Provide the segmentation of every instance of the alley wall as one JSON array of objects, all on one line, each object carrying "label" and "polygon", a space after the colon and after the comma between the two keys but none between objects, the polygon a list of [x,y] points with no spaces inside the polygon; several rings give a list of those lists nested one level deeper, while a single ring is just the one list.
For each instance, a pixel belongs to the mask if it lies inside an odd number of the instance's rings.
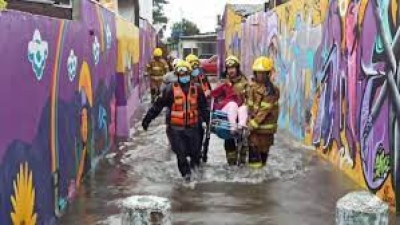
[{"label": "alley wall", "polygon": [[102,6],[89,0],[80,0],[80,19],[74,21],[57,19],[9,10],[0,11],[0,49],[3,55],[0,61],[1,72],[0,123],[2,127],[0,135],[0,224],[56,224],[56,218],[60,216],[74,198],[84,176],[94,169],[100,158],[114,147],[116,136],[130,134],[125,128],[121,128],[121,124],[130,122],[128,116],[133,114],[139,103],[130,100],[143,95],[145,86],[142,74],[145,62],[150,58],[155,39],[154,30],[144,21],[140,29],[120,18]]},{"label": "alley wall", "polygon": [[399,45],[396,35],[399,27],[399,6],[395,0],[378,1],[378,5],[374,0],[349,1],[339,0],[293,0],[268,12],[261,12],[251,15],[238,26],[238,16],[227,7],[225,12],[226,18],[224,29],[225,53],[222,58],[230,54],[238,55],[241,59],[243,70],[246,75],[252,75],[251,66],[255,58],[262,55],[269,55],[275,60],[276,72],[272,77],[281,90],[280,112],[279,127],[288,130],[298,139],[309,145],[314,145],[319,154],[330,161],[361,185],[382,198],[394,207],[400,196],[400,129],[399,124],[400,102]]}]

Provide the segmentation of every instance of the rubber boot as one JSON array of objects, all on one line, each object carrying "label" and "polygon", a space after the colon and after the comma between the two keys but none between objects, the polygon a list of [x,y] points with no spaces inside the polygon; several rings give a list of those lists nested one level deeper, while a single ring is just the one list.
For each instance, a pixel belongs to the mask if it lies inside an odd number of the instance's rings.
[{"label": "rubber boot", "polygon": [[252,146],[250,146],[249,149],[249,167],[253,168],[254,169],[258,169],[262,167],[261,157],[259,152],[258,151],[256,147]]},{"label": "rubber boot", "polygon": [[225,140],[224,147],[225,147],[226,155],[227,162],[229,166],[233,166],[237,165],[238,157],[238,155],[235,140],[233,139],[227,139],[229,140]]},{"label": "rubber boot", "polygon": [[269,153],[260,153],[261,158],[262,166],[265,167],[268,159]]},{"label": "rubber boot", "polygon": [[247,160],[247,154],[249,150],[249,148],[247,144],[242,144],[242,146],[240,150],[239,155],[238,165],[245,165]]}]

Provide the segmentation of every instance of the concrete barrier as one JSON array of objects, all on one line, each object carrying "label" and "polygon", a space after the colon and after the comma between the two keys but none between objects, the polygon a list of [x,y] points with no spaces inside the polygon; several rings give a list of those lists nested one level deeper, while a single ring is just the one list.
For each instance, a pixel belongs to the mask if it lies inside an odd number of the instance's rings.
[{"label": "concrete barrier", "polygon": [[336,207],[336,225],[362,225],[366,224],[377,225],[389,225],[389,208],[387,204],[374,195],[366,191],[360,191],[347,194],[338,201]]},{"label": "concrete barrier", "polygon": [[133,196],[123,201],[122,206],[122,225],[171,225],[171,205],[169,199],[153,196]]}]

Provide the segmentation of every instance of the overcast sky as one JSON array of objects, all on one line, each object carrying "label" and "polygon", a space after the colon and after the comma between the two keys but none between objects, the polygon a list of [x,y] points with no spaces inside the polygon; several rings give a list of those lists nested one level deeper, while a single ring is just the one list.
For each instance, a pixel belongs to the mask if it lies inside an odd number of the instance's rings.
[{"label": "overcast sky", "polygon": [[[182,17],[196,23],[199,28],[201,32],[208,32],[215,31],[216,26],[217,16],[219,13],[222,16],[224,9],[226,3],[239,3],[254,4],[266,2],[266,0],[169,0],[169,4],[165,6],[164,10],[169,20],[167,28],[166,37],[170,36],[172,24],[181,20]],[[180,9],[182,9],[182,14],[181,16]]]}]

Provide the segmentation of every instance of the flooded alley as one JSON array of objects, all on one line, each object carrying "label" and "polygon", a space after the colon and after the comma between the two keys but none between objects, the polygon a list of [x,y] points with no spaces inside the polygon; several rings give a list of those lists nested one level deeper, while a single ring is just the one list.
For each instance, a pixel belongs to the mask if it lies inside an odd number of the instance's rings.
[{"label": "flooded alley", "polygon": [[[296,224],[307,225],[334,224],[335,205],[337,200],[348,192],[359,189],[354,183],[328,163],[320,159],[313,150],[307,149],[300,144],[292,140],[287,133],[278,132],[276,143],[272,150],[268,166],[262,170],[252,170],[245,167],[227,167],[225,160],[225,154],[222,141],[213,135],[210,144],[210,160],[196,177],[196,183],[193,189],[182,186],[182,179],[177,169],[175,156],[170,149],[165,134],[164,115],[160,115],[152,124],[147,132],[141,129],[132,129],[130,140],[122,145],[118,153],[111,153],[100,164],[94,175],[86,180],[76,199],[67,211],[67,215],[63,216],[60,224],[70,225],[87,224],[101,224],[120,225],[120,205],[122,200],[133,195],[155,195],[171,199],[173,224],[266,224],[275,225]],[[138,122],[135,127],[140,127]]]}]

